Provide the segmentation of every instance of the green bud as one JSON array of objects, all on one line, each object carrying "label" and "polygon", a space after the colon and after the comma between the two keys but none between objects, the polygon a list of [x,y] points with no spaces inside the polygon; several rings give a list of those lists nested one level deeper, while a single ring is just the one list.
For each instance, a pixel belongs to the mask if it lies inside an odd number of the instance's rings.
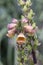
[{"label": "green bud", "polygon": [[20,0],[19,3],[22,7],[25,3],[24,1]]},{"label": "green bud", "polygon": [[36,27],[36,23],[33,23],[32,26],[34,29]]},{"label": "green bud", "polygon": [[29,12],[27,18],[30,19],[32,19],[32,16]]},{"label": "green bud", "polygon": [[31,1],[30,0],[26,2],[26,6],[28,6],[28,7],[32,5]]},{"label": "green bud", "polygon": [[31,51],[32,49],[32,48],[29,44],[28,46],[28,50]]},{"label": "green bud", "polygon": [[24,6],[23,10],[25,13],[28,9],[27,6]]},{"label": "green bud", "polygon": [[23,65],[21,62],[20,65]]},{"label": "green bud", "polygon": [[25,16],[21,15],[21,19],[25,18],[23,17]]},{"label": "green bud", "polygon": [[35,15],[35,14],[31,8],[30,13],[31,15]]},{"label": "green bud", "polygon": [[33,19],[33,15],[35,15],[35,14],[31,8],[30,11],[31,12],[29,12],[27,17],[30,19]]},{"label": "green bud", "polygon": [[34,41],[34,44],[38,46],[38,42],[39,43],[37,39]]}]

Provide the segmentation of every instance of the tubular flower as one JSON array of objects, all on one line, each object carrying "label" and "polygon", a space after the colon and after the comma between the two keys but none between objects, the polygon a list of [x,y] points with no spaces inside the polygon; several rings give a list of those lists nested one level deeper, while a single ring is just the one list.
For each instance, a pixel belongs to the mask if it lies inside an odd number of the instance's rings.
[{"label": "tubular flower", "polygon": [[23,33],[20,33],[17,38],[17,43],[21,45],[22,44],[26,42],[26,38]]},{"label": "tubular flower", "polygon": [[12,22],[16,24],[18,21],[18,20],[14,18],[13,17]]},{"label": "tubular flower", "polygon": [[18,24],[10,23],[12,24],[8,24],[7,28],[10,29],[12,29],[16,27],[17,25]]},{"label": "tubular flower", "polygon": [[28,26],[24,26],[24,30],[27,32],[32,33],[30,34],[35,33],[35,31],[31,25],[26,25]]},{"label": "tubular flower", "polygon": [[27,18],[23,18],[22,21],[22,22],[27,23],[28,21],[28,19]]},{"label": "tubular flower", "polygon": [[16,29],[11,29],[13,30],[9,30],[7,34],[8,37],[11,38],[13,37]]}]

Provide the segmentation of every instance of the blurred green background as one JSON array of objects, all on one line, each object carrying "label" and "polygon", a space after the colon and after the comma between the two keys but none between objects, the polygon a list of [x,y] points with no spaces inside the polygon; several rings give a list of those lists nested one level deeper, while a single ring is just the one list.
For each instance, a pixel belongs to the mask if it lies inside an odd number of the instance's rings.
[{"label": "blurred green background", "polygon": [[[18,18],[16,19],[20,18],[20,16],[22,13],[20,6],[18,6],[17,0],[0,0],[0,49],[1,47],[0,52],[0,65],[15,65],[16,61],[15,62],[16,52],[15,50],[17,49],[15,49],[16,41],[15,42],[16,37],[15,35],[15,39],[10,39],[6,37],[7,29],[7,24],[11,22],[12,18]],[[34,18],[35,21],[39,28],[39,30],[37,32],[38,40],[39,40],[41,44],[38,48],[40,55],[39,59],[40,61],[40,65],[43,65],[43,0],[32,0],[32,4],[33,3],[31,8],[33,9],[33,10],[36,14]]]}]

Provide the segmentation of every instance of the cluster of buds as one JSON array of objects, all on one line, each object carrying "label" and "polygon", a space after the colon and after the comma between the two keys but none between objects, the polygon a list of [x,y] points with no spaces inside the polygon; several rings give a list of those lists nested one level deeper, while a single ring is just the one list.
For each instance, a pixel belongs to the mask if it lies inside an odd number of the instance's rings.
[{"label": "cluster of buds", "polygon": [[[23,15],[21,15],[21,19],[20,20],[13,18],[11,23],[9,25],[8,23],[7,29],[8,27],[8,31],[7,35],[10,39],[11,38],[15,36],[16,33],[17,35],[17,39],[16,40],[19,54],[20,57],[18,59],[19,61],[19,65],[25,65],[26,63],[24,62],[28,61],[28,55],[31,51],[31,53],[33,57],[34,62],[36,65],[37,61],[35,54],[35,51],[34,51],[37,47],[38,46],[38,42],[36,34],[38,28],[37,27],[34,21],[33,22],[33,18],[35,14],[31,8],[30,7],[32,4],[30,0],[18,0],[20,6],[22,7]],[[28,53],[27,54],[27,52],[28,52]],[[20,56],[20,55],[21,55],[22,56]]]},{"label": "cluster of buds", "polygon": [[32,5],[32,2],[29,0],[18,0],[19,4],[19,5],[24,6],[24,5],[28,6],[28,7]]},{"label": "cluster of buds", "polygon": [[33,19],[35,14],[31,8],[30,7],[32,4],[31,0],[18,0],[20,7],[21,5],[22,11],[24,16],[31,20]]}]

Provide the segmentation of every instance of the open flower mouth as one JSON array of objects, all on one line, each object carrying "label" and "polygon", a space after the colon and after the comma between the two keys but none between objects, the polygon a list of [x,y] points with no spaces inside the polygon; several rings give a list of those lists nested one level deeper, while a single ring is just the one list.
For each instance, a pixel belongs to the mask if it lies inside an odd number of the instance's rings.
[{"label": "open flower mouth", "polygon": [[26,42],[26,38],[20,37],[17,39],[17,43],[20,44],[22,44]]},{"label": "open flower mouth", "polygon": [[18,44],[22,44],[26,42],[26,37],[21,33],[20,33],[17,38],[17,42]]}]

